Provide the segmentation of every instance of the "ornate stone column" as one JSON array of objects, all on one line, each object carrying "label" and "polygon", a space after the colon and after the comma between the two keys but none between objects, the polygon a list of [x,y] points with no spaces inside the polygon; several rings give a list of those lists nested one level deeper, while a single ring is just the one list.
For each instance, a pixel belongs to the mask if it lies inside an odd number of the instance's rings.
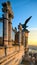
[{"label": "ornate stone column", "polygon": [[4,35],[3,33],[4,39],[3,37],[4,41],[3,39],[4,42],[4,45],[7,46],[8,46],[8,19],[9,21],[8,16],[8,12],[4,12],[3,18],[3,22],[4,26],[3,25],[4,29],[3,31]]},{"label": "ornate stone column", "polygon": [[21,45],[22,41],[22,25],[20,23],[18,27],[19,29],[19,45]]},{"label": "ornate stone column", "polygon": [[12,40],[11,38],[12,28],[12,24],[11,20],[13,19],[13,13],[11,9],[11,5],[9,1],[2,4],[3,7],[2,10],[4,13],[3,18],[3,22],[4,26],[3,24],[4,33],[3,31],[4,35],[3,33],[4,44],[5,46],[9,45],[13,45],[11,44]]},{"label": "ornate stone column", "polygon": [[23,30],[22,35],[23,33],[23,44],[25,47],[25,32]]},{"label": "ornate stone column", "polygon": [[9,18],[8,29],[8,41],[9,39],[8,43],[10,47],[12,44],[12,36],[11,38],[12,34],[12,25],[11,18]]},{"label": "ornate stone column", "polygon": [[12,47],[12,41],[11,37],[12,31],[12,24],[11,20],[13,19],[13,12],[12,11],[10,2],[9,1],[7,2],[2,3],[3,9],[2,7],[3,15],[3,40],[5,51],[5,55],[9,55],[8,54],[12,53],[13,48]]},{"label": "ornate stone column", "polygon": [[12,36],[11,38],[12,34],[12,20],[14,16],[13,15],[13,11],[12,11],[10,2],[7,3],[8,7],[8,14],[9,18],[8,27],[8,42],[9,46],[12,46]]}]

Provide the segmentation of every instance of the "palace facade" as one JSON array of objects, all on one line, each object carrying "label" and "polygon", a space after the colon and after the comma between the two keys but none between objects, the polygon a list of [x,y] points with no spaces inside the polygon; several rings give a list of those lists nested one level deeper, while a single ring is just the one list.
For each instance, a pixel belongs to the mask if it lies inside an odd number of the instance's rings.
[{"label": "palace facade", "polygon": [[[3,15],[1,19],[0,17],[0,22],[4,23],[3,24],[3,37],[0,37],[0,64],[3,65],[18,65],[22,60],[21,61],[23,54],[24,56],[25,51],[26,53],[28,49],[28,34],[29,32],[26,28],[25,30],[23,29],[21,24],[18,25],[18,32],[16,28],[14,30],[12,27],[12,21],[10,21],[14,18],[13,11],[12,11],[10,2],[9,1],[7,2],[2,3],[2,9]],[[1,31],[0,30],[0,32],[1,32]]]}]

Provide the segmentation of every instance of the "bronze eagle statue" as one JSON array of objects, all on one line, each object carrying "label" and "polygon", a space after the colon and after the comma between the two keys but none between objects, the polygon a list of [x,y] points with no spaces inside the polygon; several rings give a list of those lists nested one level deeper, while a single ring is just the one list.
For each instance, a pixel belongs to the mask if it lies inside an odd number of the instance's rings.
[{"label": "bronze eagle statue", "polygon": [[24,24],[20,24],[22,25],[22,28],[26,29],[28,27],[27,24],[32,17],[31,15],[29,18],[27,18]]}]

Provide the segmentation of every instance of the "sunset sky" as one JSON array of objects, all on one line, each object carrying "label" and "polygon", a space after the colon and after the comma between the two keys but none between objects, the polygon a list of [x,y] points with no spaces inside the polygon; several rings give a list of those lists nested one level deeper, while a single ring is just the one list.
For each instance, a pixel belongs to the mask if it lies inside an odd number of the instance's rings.
[{"label": "sunset sky", "polygon": [[[14,15],[14,19],[12,20],[12,24],[13,28],[16,27],[18,28],[18,24],[21,23],[23,24],[28,17],[31,16],[32,16],[31,20],[29,21],[27,25],[28,25],[28,30],[30,31],[28,41],[29,44],[33,45],[37,45],[37,0],[9,0],[11,3],[12,8]],[[0,17],[2,16],[2,12],[1,8],[2,10],[2,4],[1,6],[2,2],[9,1],[7,0],[0,0]],[[2,36],[2,24],[0,24],[0,36]]]},{"label": "sunset sky", "polygon": [[28,44],[31,45],[35,45],[36,47],[37,43],[37,29],[34,29],[30,30],[30,31],[28,39]]}]

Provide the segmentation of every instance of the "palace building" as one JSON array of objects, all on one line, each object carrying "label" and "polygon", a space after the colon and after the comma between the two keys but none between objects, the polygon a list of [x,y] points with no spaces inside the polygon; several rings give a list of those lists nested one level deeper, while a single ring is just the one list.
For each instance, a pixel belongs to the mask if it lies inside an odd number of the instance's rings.
[{"label": "palace building", "polygon": [[[13,12],[11,8],[11,4],[8,0],[7,2],[2,3],[2,9],[3,15],[1,19],[0,17],[0,22],[3,23],[3,37],[0,37],[0,64],[3,65],[18,65],[21,61],[22,57],[26,52],[27,54],[28,46],[28,34],[29,32],[26,28],[26,24],[19,24],[18,27],[18,32],[16,28],[14,30],[12,27],[12,21],[11,21],[14,17]],[[30,21],[28,20],[32,17],[30,17],[25,21]],[[0,32],[1,32],[1,31],[0,30]]]}]

